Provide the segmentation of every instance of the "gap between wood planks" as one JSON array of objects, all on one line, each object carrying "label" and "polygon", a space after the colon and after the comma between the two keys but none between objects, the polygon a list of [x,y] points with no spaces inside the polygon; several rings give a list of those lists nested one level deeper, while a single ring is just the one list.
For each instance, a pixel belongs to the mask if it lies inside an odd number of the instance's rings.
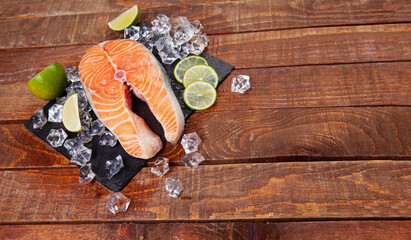
[{"label": "gap between wood planks", "polygon": [[228,222],[239,223],[245,223],[249,222],[256,223],[306,223],[314,222],[312,223],[338,222],[359,222],[357,221],[365,222],[384,221],[384,222],[407,221],[411,221],[411,217],[383,217],[379,218],[367,217],[354,217],[352,218],[294,218],[272,219],[268,218],[266,219],[262,218],[258,219],[221,219],[199,220],[131,220],[100,220],[86,221],[82,220],[68,221],[44,221],[22,222],[0,222],[0,226],[7,225],[74,225],[78,225],[83,224],[87,225],[98,224],[121,224],[125,223],[144,224],[178,223],[224,223]]},{"label": "gap between wood planks", "polygon": [[[226,165],[237,164],[267,163],[328,163],[342,161],[370,161],[368,162],[377,161],[411,161],[411,157],[401,156],[394,156],[380,157],[374,156],[352,157],[327,157],[305,156],[284,156],[282,157],[252,158],[237,159],[225,160],[219,160],[207,161],[200,163],[200,166]],[[0,167],[0,172],[5,171],[20,171],[37,170],[60,169],[79,169],[76,165],[72,164],[70,165],[51,166],[35,167],[16,167],[8,168]],[[171,161],[168,166],[177,167],[184,167],[185,165],[180,160],[179,162]],[[153,161],[156,157],[152,159],[148,160],[147,165],[142,168],[151,168],[153,165]],[[69,162],[69,159],[66,160]]]}]

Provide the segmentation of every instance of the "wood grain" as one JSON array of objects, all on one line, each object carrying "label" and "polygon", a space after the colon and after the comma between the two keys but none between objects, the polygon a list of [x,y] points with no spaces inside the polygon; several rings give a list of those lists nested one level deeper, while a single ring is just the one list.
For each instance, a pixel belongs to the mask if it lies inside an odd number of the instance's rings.
[{"label": "wood grain", "polygon": [[[270,161],[284,161],[352,159],[407,159],[411,158],[411,126],[408,121],[411,117],[411,107],[346,107],[340,108],[274,109],[196,113],[187,121],[185,133],[196,131],[203,140],[198,151],[206,157],[205,164],[236,163]],[[1,124],[0,129],[0,152],[3,156],[0,164],[0,168],[15,168],[64,166],[68,164],[68,160],[54,151],[45,143],[26,130],[22,124]],[[185,153],[180,144],[173,146],[167,143],[159,155],[168,157],[173,164],[183,165],[180,159]]]},{"label": "wood grain", "polygon": [[[238,69],[242,68],[271,67],[303,65],[348,63],[392,61],[411,61],[411,24],[393,24],[387,25],[317,28],[286,30],[210,36],[211,41],[207,53],[226,61]],[[27,81],[40,71],[55,61],[59,61],[62,65],[73,64],[77,65],[85,52],[91,45],[67,46],[45,48],[23,49],[10,49],[0,51],[0,83],[20,81]]]},{"label": "wood grain", "polygon": [[[253,0],[221,1],[209,0],[200,2],[196,1],[161,1],[139,2],[142,13],[141,20],[148,23],[159,13],[166,14],[171,17],[186,16],[191,20],[200,19],[209,34],[214,34],[310,27],[361,24],[411,22],[411,6],[402,0],[351,1],[338,2],[334,1],[300,0],[289,1]],[[100,0],[90,4],[86,1],[77,0],[69,3],[58,1],[41,1],[29,3],[18,1],[0,5],[0,33],[3,37],[0,42],[0,48],[43,46],[94,43],[120,36],[106,27],[109,21],[133,5],[136,1],[114,1]]]},{"label": "wood grain", "polygon": [[[248,110],[274,108],[328,107],[355,106],[382,106],[386,105],[409,106],[411,102],[411,62],[395,62],[391,63],[381,63],[311,66],[269,68],[265,69],[249,69],[235,70],[218,89],[218,103],[207,111]],[[28,89],[25,82],[18,81],[16,82],[0,84],[0,100],[3,104],[0,110],[0,121],[24,121],[30,118],[36,109],[45,105],[45,101],[36,98]],[[251,76],[251,89],[244,94],[231,93],[231,79],[239,74],[245,74]]]},{"label": "wood grain", "polygon": [[166,223],[148,224],[126,223],[78,224],[40,225],[0,225],[0,238],[5,240],[12,239],[74,239],[78,240],[87,239],[95,239],[97,235],[101,239],[154,239],[173,240],[177,239],[204,240],[245,240],[256,239],[260,240],[283,239],[332,239],[334,240],[339,239],[344,240],[353,239],[357,240],[366,239],[384,240],[391,239],[408,239],[411,234],[411,221],[348,221],[328,222],[230,222],[208,223]]},{"label": "wood grain", "polygon": [[0,171],[0,195],[0,221],[4,224],[38,222],[53,223],[71,221],[139,221],[143,222],[163,220],[233,220],[270,219],[275,220],[300,219],[389,218],[409,218],[411,211],[411,161],[405,161],[340,161],[340,162],[232,164],[228,165],[200,166],[197,170],[184,167],[172,167],[167,176],[181,181],[185,189],[177,200],[166,195],[163,178],[157,177],[146,167],[137,175],[121,193],[133,199],[126,214],[113,215],[105,206],[109,197],[107,189],[96,183],[85,186],[78,186],[78,169],[54,169],[11,171]]}]

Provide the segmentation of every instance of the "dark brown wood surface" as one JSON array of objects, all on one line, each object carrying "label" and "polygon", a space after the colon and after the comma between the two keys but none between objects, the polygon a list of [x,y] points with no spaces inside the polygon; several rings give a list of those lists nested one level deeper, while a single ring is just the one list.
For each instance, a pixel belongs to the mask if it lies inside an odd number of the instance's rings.
[{"label": "dark brown wood surface", "polygon": [[250,240],[294,239],[296,240],[305,239],[344,240],[373,239],[377,240],[398,239],[405,239],[409,238],[409,229],[411,226],[411,221],[348,221],[326,222],[300,222],[296,223],[290,222],[241,222],[195,223],[164,223],[154,224],[120,223],[85,224],[39,225],[0,225],[0,238],[5,239],[68,239],[75,235],[78,240],[95,239],[97,235],[102,239],[137,239],[155,239],[172,240],[179,239],[202,240],[225,240],[229,239]]},{"label": "dark brown wood surface", "polygon": [[[148,1],[114,0],[32,1],[19,0],[1,2],[0,10],[0,239],[94,239],[98,236],[107,239],[410,239],[411,189],[411,2],[403,0],[374,0],[368,1],[270,0],[194,1],[160,0]],[[210,38],[210,44],[206,52],[232,64],[236,69],[218,89],[218,98],[215,106],[203,112],[197,112],[187,121],[185,132],[197,131],[203,141],[198,151],[207,158],[198,169],[188,169],[180,162],[184,152],[180,145],[166,144],[160,155],[170,158],[171,166],[167,176],[180,179],[185,188],[178,200],[168,197],[164,188],[164,178],[158,178],[150,172],[151,161],[122,192],[133,200],[127,213],[114,215],[106,209],[109,191],[95,182],[85,186],[78,185],[78,168],[70,164],[68,160],[25,129],[23,124],[35,110],[47,103],[32,95],[25,84],[34,76],[56,60],[64,65],[77,65],[87,49],[100,41],[119,38],[123,34],[109,30],[107,22],[136,3],[141,9],[141,20],[149,23],[159,12],[174,17],[181,15],[201,20]],[[244,94],[231,93],[231,78],[239,74],[251,76],[251,89]]]},{"label": "dark brown wood surface", "polygon": [[184,166],[173,167],[166,176],[181,180],[184,190],[178,199],[168,197],[165,190],[164,177],[157,177],[146,167],[121,192],[133,200],[126,214],[113,215],[106,207],[110,192],[98,183],[83,186],[78,185],[78,169],[74,168],[0,171],[0,179],[2,183],[0,205],[0,221],[4,223],[30,223],[80,221],[134,221],[147,222],[155,220],[193,221],[218,220],[253,220],[260,219],[285,220],[371,218],[381,218],[385,219],[408,218],[411,210],[411,190],[409,186],[411,182],[411,161],[339,161],[307,163],[303,162],[211,165],[203,165],[196,169],[190,169]]}]

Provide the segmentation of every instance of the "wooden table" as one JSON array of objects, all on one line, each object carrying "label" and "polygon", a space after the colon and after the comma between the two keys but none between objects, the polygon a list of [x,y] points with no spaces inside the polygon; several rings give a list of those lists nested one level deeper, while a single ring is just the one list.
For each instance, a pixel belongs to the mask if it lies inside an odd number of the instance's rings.
[{"label": "wooden table", "polygon": [[[198,169],[187,169],[179,159],[183,154],[183,147],[167,144],[160,154],[170,159],[172,167],[167,176],[182,180],[185,189],[177,200],[166,195],[163,178],[155,177],[146,166],[121,193],[133,199],[127,213],[114,215],[105,207],[110,192],[96,181],[83,187],[78,184],[78,168],[24,128],[23,124],[35,110],[46,103],[30,94],[26,84],[33,76],[56,60],[63,65],[77,65],[81,57],[89,47],[103,40],[120,38],[122,34],[111,31],[106,23],[137,2],[133,1],[100,0],[32,1],[15,0],[0,4],[0,219],[0,239],[307,239],[411,239],[411,2],[407,0],[335,1],[305,0],[279,0],[185,1],[167,0],[139,1],[142,22],[150,22],[159,12],[174,18],[181,15],[201,20],[210,38],[210,44],[206,52],[234,65],[237,70],[219,87],[217,104],[211,109],[196,113],[187,121],[185,133],[196,131],[203,140],[199,152],[207,158]],[[231,79],[240,73],[251,76],[251,89],[244,94],[231,93]]]}]

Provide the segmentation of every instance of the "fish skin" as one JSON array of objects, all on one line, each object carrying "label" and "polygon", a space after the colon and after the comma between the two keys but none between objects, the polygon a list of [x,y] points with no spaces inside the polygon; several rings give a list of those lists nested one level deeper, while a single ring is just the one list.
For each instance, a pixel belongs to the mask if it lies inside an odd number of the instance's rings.
[{"label": "fish skin", "polygon": [[98,117],[117,138],[125,150],[131,155],[138,158],[148,159],[154,156],[163,146],[160,138],[150,129],[142,118],[131,111],[131,93],[145,101],[156,118],[163,128],[166,140],[174,144],[178,142],[184,130],[184,117],[180,106],[170,86],[169,79],[164,70],[152,53],[141,44],[131,40],[123,39],[103,42],[90,48],[81,60],[79,67],[80,76],[91,106]]}]

